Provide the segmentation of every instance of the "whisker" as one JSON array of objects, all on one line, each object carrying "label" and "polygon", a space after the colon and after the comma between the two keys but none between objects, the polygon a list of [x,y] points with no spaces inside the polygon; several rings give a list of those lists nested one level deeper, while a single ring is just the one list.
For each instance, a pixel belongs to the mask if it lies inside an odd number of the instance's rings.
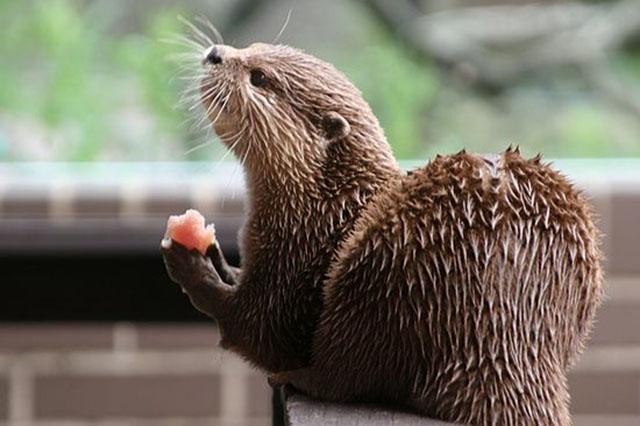
[{"label": "whisker", "polygon": [[190,62],[192,61],[194,65],[200,62],[202,57],[201,53],[191,52],[187,53],[177,53],[166,55],[163,59],[170,61],[179,63],[178,68],[184,68],[184,62]]},{"label": "whisker", "polygon": [[187,150],[183,153],[184,156],[188,155],[193,152],[196,151],[201,148],[205,147],[213,142],[212,140],[208,140],[195,146]]},{"label": "whisker", "polygon": [[[218,113],[214,119],[212,121],[213,124],[215,124],[226,107],[229,101],[231,96],[229,95],[228,95],[225,100],[222,104]],[[213,103],[210,105],[214,105]]]},{"label": "whisker", "polygon": [[200,74],[202,75],[184,76],[177,76],[178,79],[186,81],[200,79],[204,78],[208,76],[208,74]]},{"label": "whisker", "polygon": [[233,152],[233,150],[238,143],[242,140],[244,135],[241,133],[232,139],[231,139],[233,142],[225,152],[221,158],[219,160],[217,164],[218,168],[222,162],[226,159],[229,154],[229,153]]},{"label": "whisker", "polygon": [[208,46],[215,44],[210,38],[196,26],[192,23],[186,19],[181,16],[178,16],[178,18],[183,24],[187,25],[195,37],[204,42],[205,44],[208,43]]},{"label": "whisker", "polygon": [[[216,104],[216,102],[211,102],[209,106],[207,108],[205,113],[201,118],[201,119],[197,121],[193,126],[197,128],[202,126],[202,125],[210,115],[214,108]],[[216,121],[222,111],[222,107],[221,109],[216,117]],[[228,97],[225,99],[228,100]],[[226,105],[226,102],[223,104]],[[212,121],[215,123],[215,120]]]},{"label": "whisker", "polygon": [[215,107],[219,102],[223,95],[223,93],[219,91],[214,96],[213,93],[209,94],[205,97],[202,97],[201,101],[198,103],[204,106],[208,102],[210,103],[206,109],[207,116],[208,115],[212,112]]},{"label": "whisker", "polygon": [[205,17],[201,15],[197,16],[196,16],[195,20],[209,28],[212,31],[217,44],[224,44],[224,41],[222,36],[220,33],[210,20]]},{"label": "whisker", "polygon": [[291,15],[292,11],[291,7],[288,11],[285,21],[277,35],[273,41],[272,44],[276,44],[288,25]]},{"label": "whisker", "polygon": [[189,76],[201,75],[205,76],[205,72],[200,65],[200,61],[186,61],[182,61],[176,66],[176,70],[182,75]]},{"label": "whisker", "polygon": [[185,47],[192,48],[196,51],[200,51],[200,52],[206,48],[206,45],[202,44],[197,41],[184,36],[180,34],[175,34],[170,38],[160,38],[159,41],[166,43]]},{"label": "whisker", "polygon": [[[201,87],[200,85],[196,85],[196,86],[185,89],[182,93],[181,99],[188,100],[199,100],[201,97]],[[208,90],[207,92],[204,93],[208,93]]]},{"label": "whisker", "polygon": [[[193,95],[193,99],[194,103],[191,107],[188,108],[188,111],[192,111],[200,105],[200,102],[197,102],[201,97],[203,101],[209,100],[209,97],[213,95],[216,88],[215,87],[210,89],[206,92],[199,96],[200,95]],[[212,103],[216,101],[214,99],[214,101]]]},{"label": "whisker", "polygon": [[[244,156],[240,162],[240,166],[241,170],[243,168],[249,153],[253,144],[248,140],[246,141],[248,141]],[[228,182],[227,185],[229,185],[232,179],[235,178],[235,175],[238,169],[237,164],[233,171],[231,178]],[[236,194],[235,189],[235,187],[232,193],[232,199],[235,199]]]},{"label": "whisker", "polygon": [[249,153],[253,144],[249,143],[247,145],[247,150],[246,148],[245,154],[240,164],[241,164],[241,167],[244,167],[244,165],[248,156]]},{"label": "whisker", "polygon": [[[201,101],[195,103],[195,106],[200,106],[206,104],[203,102],[207,102],[212,98],[213,98],[210,102],[208,106],[205,111],[206,113],[204,117],[202,117],[206,119],[210,115],[214,108],[219,102],[222,95],[219,91],[215,96],[212,92],[205,97],[203,97]],[[200,125],[205,121],[202,119]],[[190,111],[196,108],[189,108]]]}]

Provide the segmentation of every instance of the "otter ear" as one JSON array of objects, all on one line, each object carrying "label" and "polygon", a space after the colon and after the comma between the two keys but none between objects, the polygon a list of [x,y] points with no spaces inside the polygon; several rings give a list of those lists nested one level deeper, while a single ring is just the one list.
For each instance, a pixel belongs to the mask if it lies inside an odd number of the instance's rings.
[{"label": "otter ear", "polygon": [[322,119],[322,126],[329,140],[337,140],[346,137],[350,132],[350,126],[346,119],[343,116],[336,112],[330,112]]}]

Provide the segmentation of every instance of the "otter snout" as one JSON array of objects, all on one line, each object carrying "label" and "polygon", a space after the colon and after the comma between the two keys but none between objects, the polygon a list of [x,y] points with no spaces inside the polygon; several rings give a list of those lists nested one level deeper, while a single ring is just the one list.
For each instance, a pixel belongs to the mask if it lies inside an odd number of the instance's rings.
[{"label": "otter snout", "polygon": [[202,63],[203,61],[203,65],[208,64],[216,65],[222,63],[222,57],[220,49],[216,45],[212,46],[204,53]]},{"label": "otter snout", "polygon": [[231,46],[221,44],[217,44],[211,46],[204,51],[202,55],[202,66],[214,65],[218,65],[235,57],[243,57],[248,54],[247,49],[237,49]]}]

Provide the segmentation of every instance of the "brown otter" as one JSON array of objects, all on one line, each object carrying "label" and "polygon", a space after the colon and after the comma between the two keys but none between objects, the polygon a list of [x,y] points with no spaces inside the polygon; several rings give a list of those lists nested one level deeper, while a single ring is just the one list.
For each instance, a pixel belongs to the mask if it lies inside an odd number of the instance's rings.
[{"label": "brown otter", "polygon": [[209,249],[210,258],[175,243],[161,248],[171,277],[187,292],[195,307],[217,320],[223,334],[222,344],[271,374],[272,384],[288,383],[309,395],[331,400],[385,400],[405,404],[431,416],[450,421],[475,424],[570,424],[566,372],[585,342],[602,295],[598,236],[588,204],[566,179],[537,157],[527,161],[513,148],[492,159],[465,153],[434,158],[427,166],[407,174],[399,170],[377,120],[357,89],[332,66],[291,47],[256,44],[240,50],[216,44],[206,52],[200,91],[203,102],[219,136],[244,163],[248,186],[248,216],[241,238],[242,269],[229,268],[216,242]]}]

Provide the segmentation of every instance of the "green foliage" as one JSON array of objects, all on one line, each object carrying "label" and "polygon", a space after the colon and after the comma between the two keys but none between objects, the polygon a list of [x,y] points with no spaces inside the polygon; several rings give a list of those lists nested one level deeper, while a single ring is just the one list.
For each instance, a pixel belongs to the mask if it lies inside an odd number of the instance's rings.
[{"label": "green foliage", "polygon": [[[149,116],[155,128],[150,136],[163,135],[164,140],[170,139],[167,135],[179,138],[179,125],[185,118],[185,113],[174,108],[180,88],[170,80],[176,68],[166,60],[167,55],[175,52],[177,47],[157,41],[163,36],[180,30],[177,10],[160,11],[152,16],[146,24],[144,34],[109,34],[99,24],[100,20],[78,7],[78,3],[66,0],[39,0],[30,5],[26,2],[10,1],[0,3],[3,43],[0,47],[0,55],[7,66],[0,67],[0,105],[2,109],[60,136],[63,142],[53,150],[57,160],[92,161],[105,158],[107,152],[121,151],[126,147],[115,144],[118,114],[134,103],[141,101],[143,109],[141,113]],[[154,159],[145,155],[155,140],[140,140],[140,147],[132,159]]]},{"label": "green foliage", "polygon": [[[105,137],[106,129],[99,115],[108,112],[108,102],[100,85],[100,75],[92,73],[100,45],[96,32],[88,29],[76,10],[68,1],[53,0],[48,2],[39,2],[37,7],[16,10],[3,11],[6,36],[2,49],[2,54],[8,66],[0,76],[2,91],[0,101],[4,107],[26,117],[35,117],[46,127],[57,129],[66,128],[76,136],[70,139],[73,145],[66,154],[75,159],[93,159],[98,150],[96,146]],[[16,2],[7,2],[2,7],[15,10]],[[16,85],[19,80],[29,84]],[[20,13],[20,19],[15,19],[15,13]],[[70,117],[82,117],[71,122]]]},{"label": "green foliage", "polygon": [[[140,22],[121,24],[122,16],[109,8],[109,2],[62,0],[1,0],[0,5],[0,160],[31,160],[32,152],[16,146],[9,129],[17,128],[23,133],[33,132],[37,137],[26,136],[26,140],[40,140],[42,145],[36,148],[47,153],[46,159],[70,161],[123,160],[191,160],[210,159],[217,153],[208,149],[180,156],[187,148],[196,144],[194,133],[184,124],[191,113],[176,107],[183,84],[175,77],[177,69],[167,56],[185,51],[182,47],[159,41],[172,34],[185,32],[177,17],[180,8],[148,7]],[[590,89],[570,84],[543,87],[538,81],[507,90],[500,96],[490,97],[456,85],[454,79],[446,79],[433,64],[415,59],[354,2],[347,9],[349,25],[360,32],[363,48],[357,49],[331,44],[328,55],[320,55],[321,43],[311,52],[330,59],[355,82],[378,117],[398,158],[405,159],[456,151],[464,147],[477,152],[498,152],[512,142],[519,143],[525,153],[544,152],[546,156],[640,156],[640,123],[635,115]],[[640,53],[629,49],[613,61],[614,67],[624,81],[640,90]],[[548,74],[543,80],[550,81],[555,77]]]},{"label": "green foliage", "polygon": [[569,152],[578,157],[587,156],[592,156],[597,157],[606,155],[607,148],[607,143],[611,141],[611,137],[607,131],[606,120],[600,112],[591,108],[583,107],[575,107],[565,112],[562,117],[560,132],[560,145],[564,147],[565,151]]},{"label": "green foliage", "polygon": [[133,34],[122,38],[114,49],[115,64],[125,70],[131,72],[142,91],[146,107],[157,117],[163,131],[174,132],[184,118],[183,114],[176,113],[176,101],[179,88],[172,78],[176,73],[176,65],[166,59],[173,54],[182,53],[183,49],[176,45],[161,41],[169,34],[177,34],[184,31],[176,17],[180,12],[176,10],[158,12],[147,24],[147,35]]},{"label": "green foliage", "polygon": [[371,46],[356,52],[352,52],[347,56],[339,57],[337,66],[344,71],[361,90],[384,128],[387,137],[397,158],[404,159],[424,155],[422,127],[425,110],[435,98],[437,79],[430,64],[418,63],[400,47],[393,43],[392,39],[379,28],[373,26]]}]

